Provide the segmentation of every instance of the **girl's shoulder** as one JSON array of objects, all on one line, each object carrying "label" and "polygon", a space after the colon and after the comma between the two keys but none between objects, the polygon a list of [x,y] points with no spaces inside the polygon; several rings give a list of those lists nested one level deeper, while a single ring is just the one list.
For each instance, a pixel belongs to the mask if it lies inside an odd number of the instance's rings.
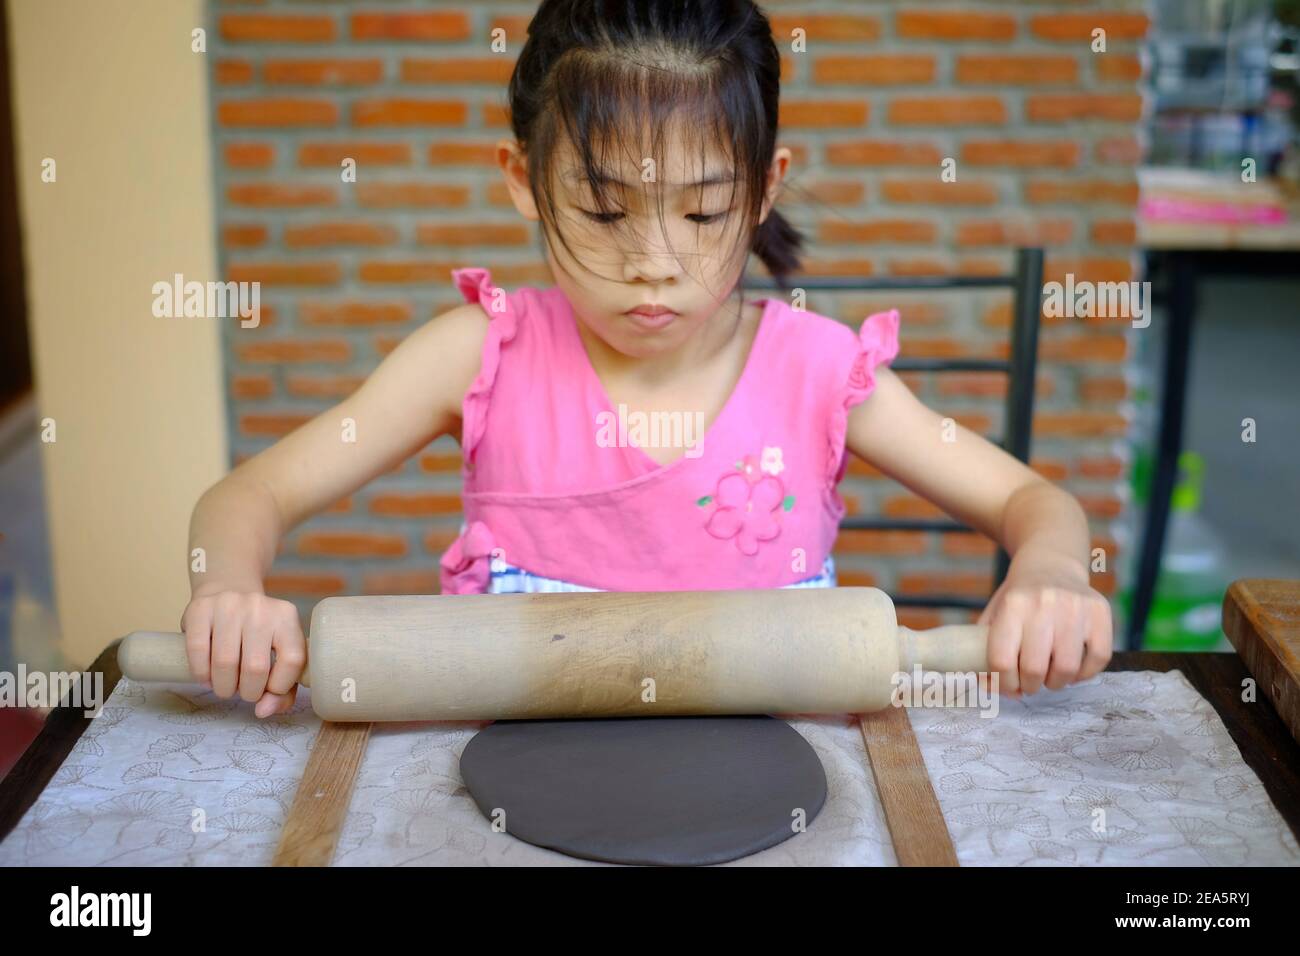
[{"label": "girl's shoulder", "polygon": [[775,350],[788,362],[801,357],[814,367],[823,371],[841,366],[849,368],[862,363],[878,364],[892,360],[898,354],[900,317],[897,309],[873,313],[856,322],[852,323],[806,309],[797,308],[781,299],[775,299],[769,316],[775,325],[773,339],[779,343]]}]

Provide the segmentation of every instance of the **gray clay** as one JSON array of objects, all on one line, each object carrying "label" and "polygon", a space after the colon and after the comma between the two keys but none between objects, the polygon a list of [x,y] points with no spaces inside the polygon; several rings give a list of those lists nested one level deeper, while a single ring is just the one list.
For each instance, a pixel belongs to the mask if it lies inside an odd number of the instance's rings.
[{"label": "gray clay", "polygon": [[521,721],[499,721],[482,730],[465,746],[460,763],[461,775],[477,806],[491,820],[503,809],[505,832],[527,842],[580,858],[627,864],[701,865],[730,861],[772,846],[794,836],[798,818],[810,825],[827,798],[825,772],[813,748],[783,720],[762,716],[730,716]]}]

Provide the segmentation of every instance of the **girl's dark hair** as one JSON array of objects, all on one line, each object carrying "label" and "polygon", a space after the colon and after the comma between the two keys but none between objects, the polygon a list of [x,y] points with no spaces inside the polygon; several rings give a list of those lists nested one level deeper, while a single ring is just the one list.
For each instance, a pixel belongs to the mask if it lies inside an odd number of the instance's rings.
[{"label": "girl's dark hair", "polygon": [[[572,252],[558,227],[552,190],[552,159],[557,147],[566,136],[576,153],[601,213],[617,210],[601,175],[609,152],[622,148],[641,166],[643,157],[653,157],[656,169],[663,167],[660,147],[667,122],[680,120],[688,149],[698,148],[702,165],[710,144],[733,159],[732,207],[738,193],[745,198],[740,235],[784,289],[787,275],[798,271],[802,236],[774,207],[759,226],[768,169],[773,159],[778,121],[780,59],[768,19],[751,0],[543,0],[532,21],[509,84],[509,115],[513,133],[527,157],[528,177],[544,228]],[[649,151],[637,153],[627,144],[643,144],[646,130],[650,133]]]}]

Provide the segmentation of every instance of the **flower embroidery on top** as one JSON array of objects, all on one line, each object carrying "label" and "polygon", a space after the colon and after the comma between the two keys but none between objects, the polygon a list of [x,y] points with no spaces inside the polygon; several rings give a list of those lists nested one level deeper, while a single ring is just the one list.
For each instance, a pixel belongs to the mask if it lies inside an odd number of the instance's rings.
[{"label": "flower embroidery on top", "polygon": [[777,475],[784,469],[781,449],[777,447],[764,447],[760,467],[756,468],[752,455],[735,463],[736,470],[724,474],[718,481],[714,494],[700,498],[696,503],[703,508],[714,502],[717,507],[711,512],[705,526],[709,534],[722,540],[733,539],[740,552],[751,556],[757,553],[759,542],[775,539],[781,532],[780,511],[791,511],[794,504],[794,495],[786,495],[784,484]]}]

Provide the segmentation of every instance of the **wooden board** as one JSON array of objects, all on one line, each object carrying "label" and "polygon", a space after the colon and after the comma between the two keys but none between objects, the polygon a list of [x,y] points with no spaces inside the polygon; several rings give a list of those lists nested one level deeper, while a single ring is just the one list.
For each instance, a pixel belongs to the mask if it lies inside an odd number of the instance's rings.
[{"label": "wooden board", "polygon": [[322,724],[282,831],[281,838],[272,866],[329,866],[341,835],[351,797],[354,782],[366,749],[372,725],[368,723],[340,723],[327,721]]},{"label": "wooden board", "polygon": [[1300,742],[1300,581],[1272,579],[1240,579],[1231,584],[1225,596],[1222,622],[1224,631],[1250,673],[1256,679],[1259,692],[1271,702],[1294,738]]},{"label": "wooden board", "polygon": [[959,866],[955,850],[905,708],[892,706],[860,717],[860,726],[899,866]]}]

